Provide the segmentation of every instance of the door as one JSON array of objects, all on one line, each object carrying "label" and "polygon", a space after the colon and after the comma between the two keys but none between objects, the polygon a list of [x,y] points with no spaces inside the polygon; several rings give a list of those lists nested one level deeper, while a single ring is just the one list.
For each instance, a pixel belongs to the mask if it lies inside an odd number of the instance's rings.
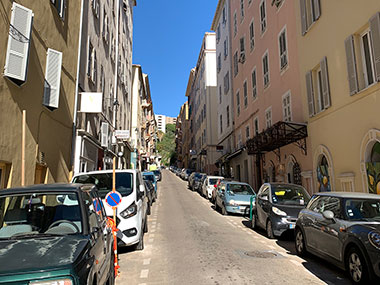
[{"label": "door", "polygon": [[268,208],[270,211],[269,192],[270,188],[269,185],[265,185],[259,192],[257,199],[256,212],[257,210],[257,220],[258,224],[262,226],[264,229],[266,226],[266,222],[268,215]]}]

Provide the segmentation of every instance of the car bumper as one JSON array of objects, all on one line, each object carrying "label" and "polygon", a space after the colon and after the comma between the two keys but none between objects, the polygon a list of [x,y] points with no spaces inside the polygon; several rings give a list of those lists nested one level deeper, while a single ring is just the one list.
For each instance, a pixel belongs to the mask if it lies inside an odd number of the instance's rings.
[{"label": "car bumper", "polygon": [[128,246],[133,245],[139,242],[141,233],[141,227],[139,227],[137,221],[130,220],[128,219],[124,219],[126,220],[121,220],[118,226],[119,231],[117,232],[118,244],[120,246]]},{"label": "car bumper", "polygon": [[289,230],[294,230],[295,228],[296,222],[296,218],[292,217],[275,217],[271,219],[273,232],[275,236],[280,236],[285,232]]},{"label": "car bumper", "polygon": [[242,205],[240,206],[226,206],[226,208],[227,212],[232,213],[241,214],[245,214],[247,206],[249,209],[249,205]]},{"label": "car bumper", "polygon": [[[370,263],[372,264],[373,271],[377,278],[380,278],[380,258],[379,249],[373,248],[372,247],[369,251],[368,248],[367,246],[367,248],[367,252],[370,259]],[[372,246],[373,245],[368,245],[368,246]]]},{"label": "car bumper", "polygon": [[209,199],[213,198],[212,197],[213,189],[207,189],[207,194]]}]

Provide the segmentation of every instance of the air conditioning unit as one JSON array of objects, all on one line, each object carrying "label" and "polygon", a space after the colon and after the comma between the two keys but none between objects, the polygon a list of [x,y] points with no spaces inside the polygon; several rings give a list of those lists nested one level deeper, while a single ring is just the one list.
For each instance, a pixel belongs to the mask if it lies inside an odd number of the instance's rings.
[{"label": "air conditioning unit", "polygon": [[239,62],[244,63],[246,58],[245,57],[245,52],[241,52],[239,58]]},{"label": "air conditioning unit", "polygon": [[109,124],[106,122],[102,122],[101,127],[101,146],[104,147],[108,147],[109,128]]}]

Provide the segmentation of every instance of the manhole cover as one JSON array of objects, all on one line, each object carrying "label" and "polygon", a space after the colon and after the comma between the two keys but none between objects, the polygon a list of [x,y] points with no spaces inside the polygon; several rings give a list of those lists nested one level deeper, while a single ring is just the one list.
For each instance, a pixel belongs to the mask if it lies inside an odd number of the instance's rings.
[{"label": "manhole cover", "polygon": [[271,258],[276,257],[280,254],[278,254],[274,252],[270,252],[266,251],[266,252],[255,251],[252,251],[248,252],[244,252],[244,254],[250,257],[261,258]]}]

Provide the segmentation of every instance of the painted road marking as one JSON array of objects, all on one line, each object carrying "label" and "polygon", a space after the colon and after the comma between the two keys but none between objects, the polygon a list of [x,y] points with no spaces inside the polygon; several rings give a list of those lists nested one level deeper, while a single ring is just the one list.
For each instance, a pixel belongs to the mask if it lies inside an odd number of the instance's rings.
[{"label": "painted road marking", "polygon": [[141,270],[140,277],[141,278],[148,278],[149,270],[150,269],[143,269],[145,270]]},{"label": "painted road marking", "polygon": [[151,261],[151,258],[148,258],[143,260],[143,265],[149,265]]}]

